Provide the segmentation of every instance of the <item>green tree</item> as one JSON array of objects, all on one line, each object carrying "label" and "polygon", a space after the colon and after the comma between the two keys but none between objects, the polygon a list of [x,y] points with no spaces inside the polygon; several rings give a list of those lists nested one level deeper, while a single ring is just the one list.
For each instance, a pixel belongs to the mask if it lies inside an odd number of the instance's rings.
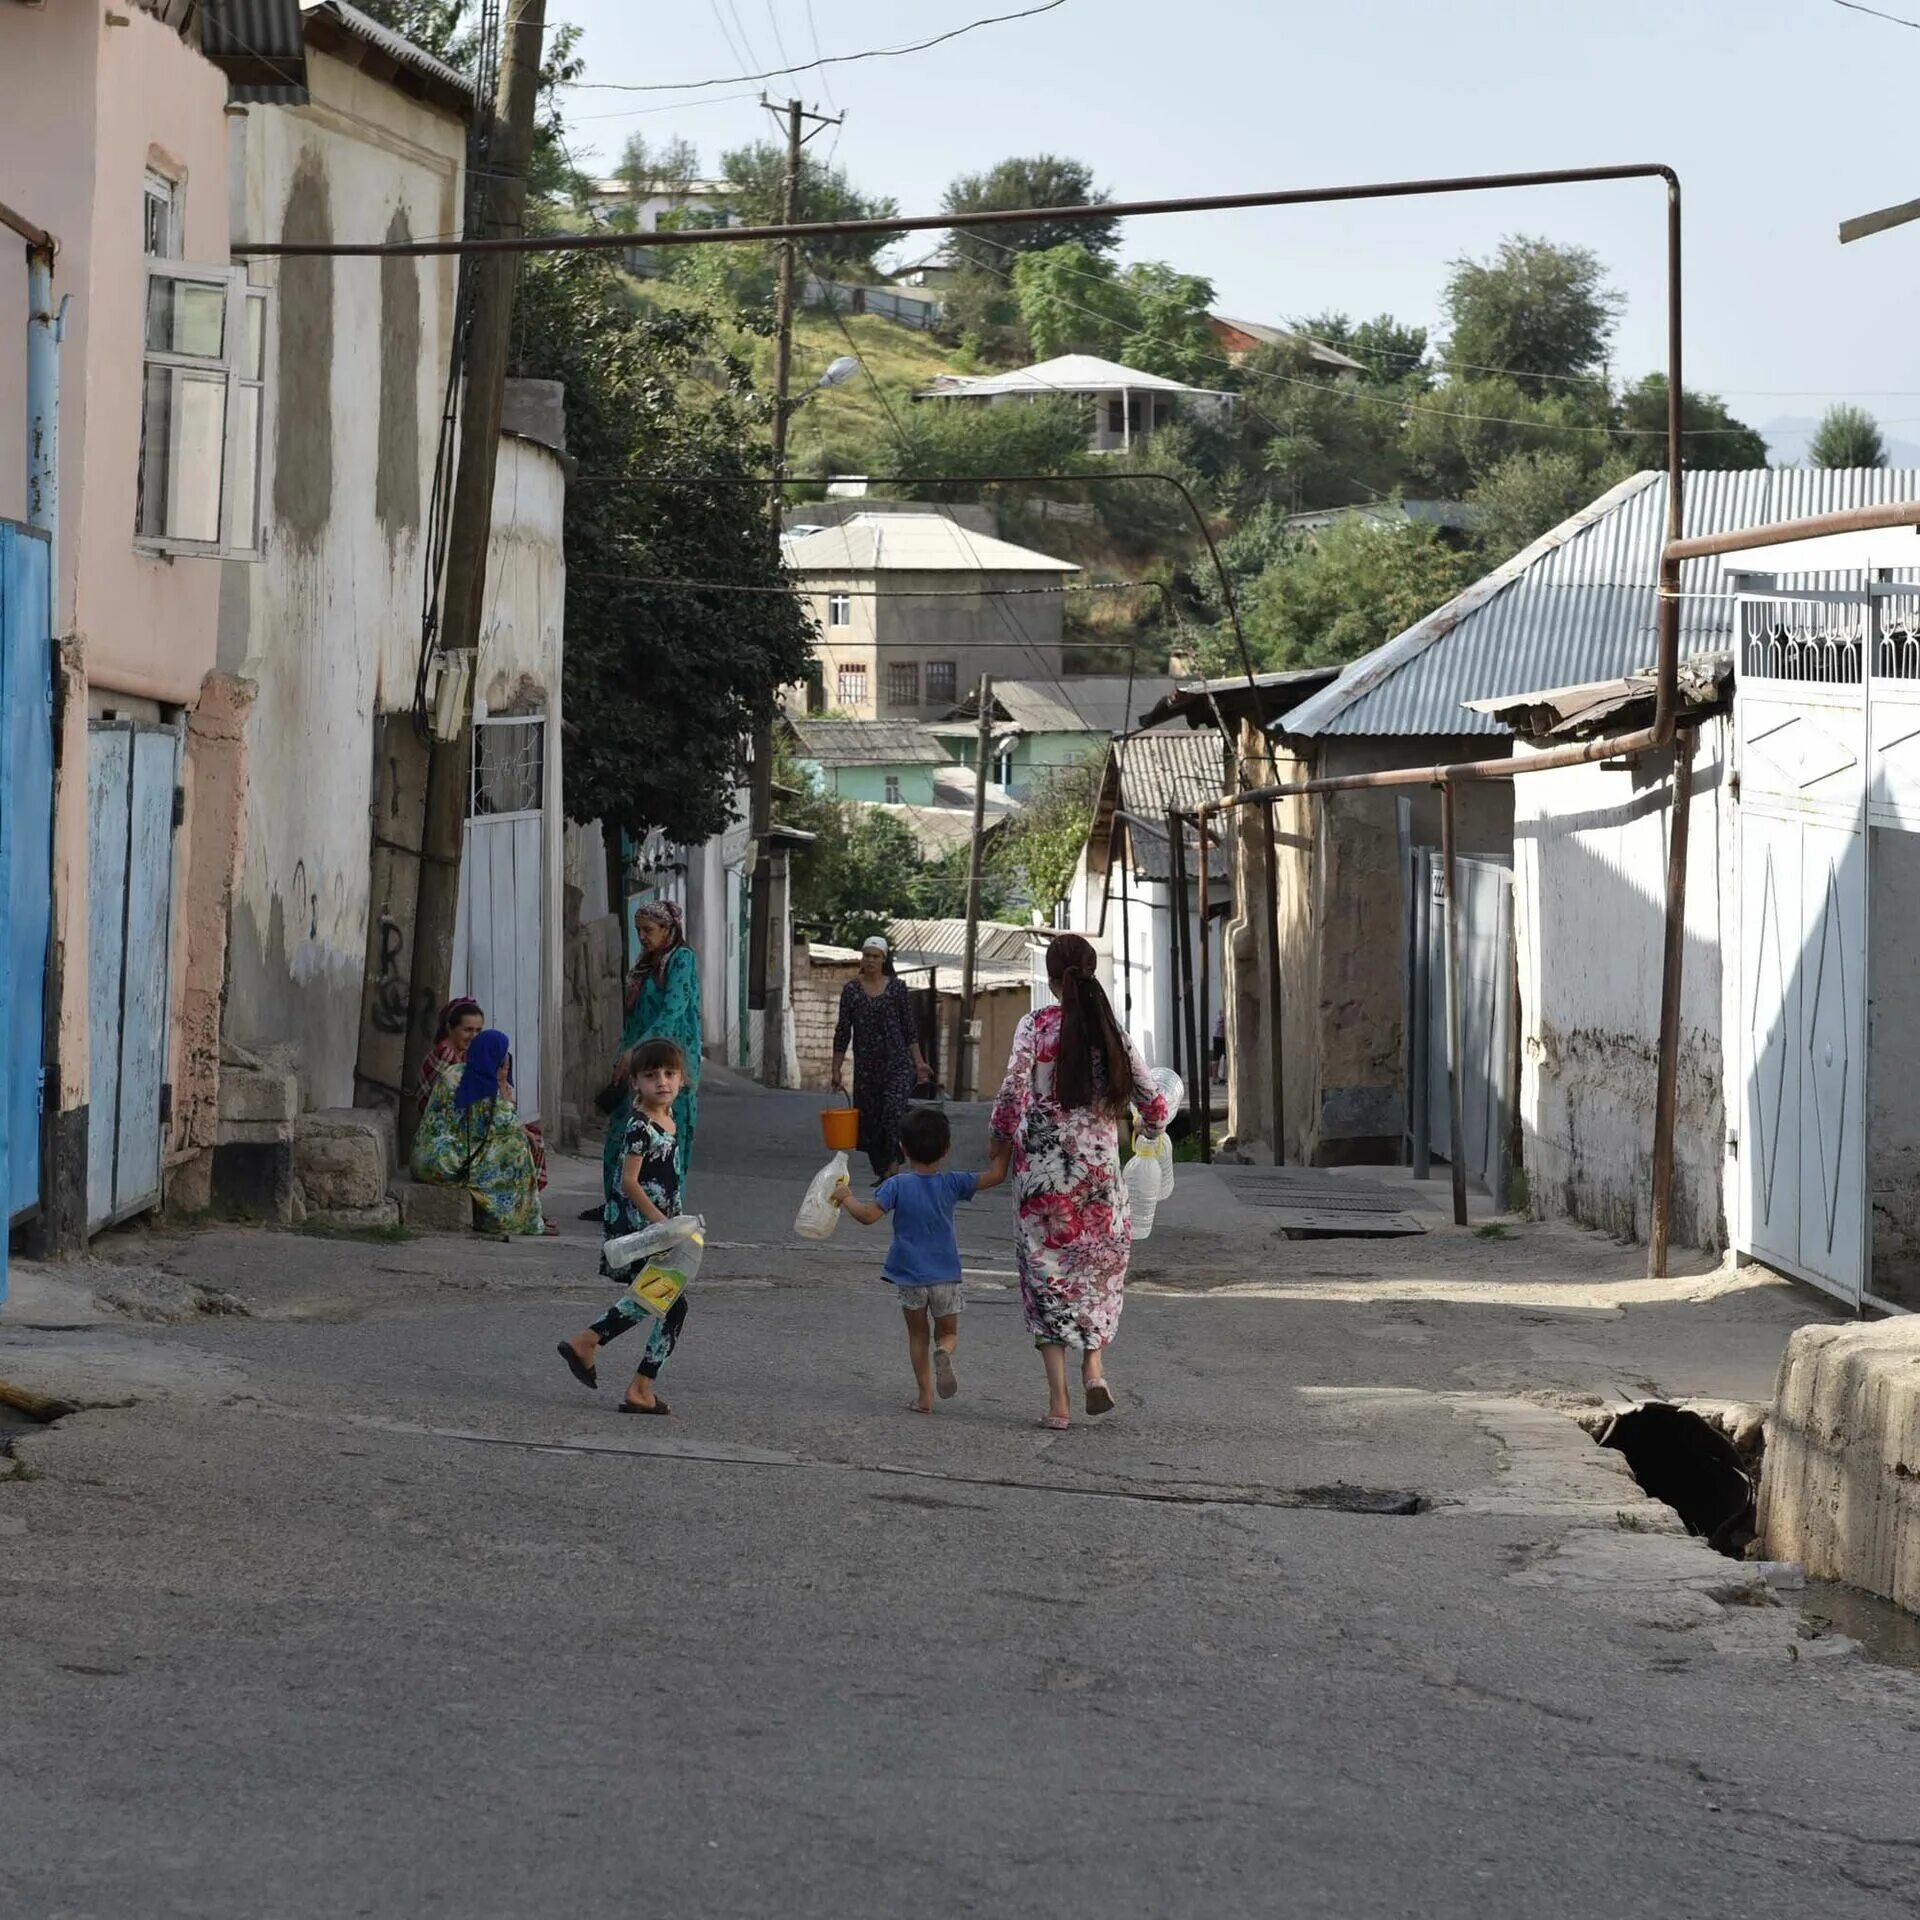
[{"label": "green tree", "polygon": [[515,371],[564,383],[570,453],[592,481],[568,488],[565,697],[569,729],[564,798],[570,816],[641,834],[655,825],[677,840],[698,841],[727,826],[743,735],[772,707],[778,689],[807,677],[812,631],[769,550],[754,490],[738,482],[763,470],[762,405],[743,362],[726,352],[714,318],[695,310],[643,315],[618,270],[600,255],[529,256],[520,280],[515,319]]},{"label": "green tree", "polygon": [[[1717,396],[1682,389],[1683,465],[1704,470],[1760,468],[1770,464],[1765,438],[1732,415]],[[1623,453],[1638,470],[1665,466],[1668,386],[1664,374],[1652,372],[1622,394],[1618,413]]]},{"label": "green tree", "polygon": [[1574,453],[1550,451],[1515,451],[1480,481],[1468,496],[1476,510],[1474,531],[1486,565],[1497,565],[1582,508],[1635,470],[1626,455],[1613,454],[1596,469]]},{"label": "green tree", "polygon": [[1455,259],[1442,303],[1452,327],[1444,356],[1456,375],[1496,375],[1512,381],[1523,393],[1539,399],[1557,387],[1589,377],[1600,384],[1609,345],[1625,298],[1605,284],[1605,269],[1597,255],[1585,248],[1560,246],[1538,237],[1508,236],[1492,260]]},{"label": "green tree", "polygon": [[1427,328],[1404,324],[1384,313],[1356,324],[1342,312],[1330,311],[1297,322],[1299,332],[1362,362],[1367,370],[1363,378],[1370,382],[1391,386],[1431,384],[1432,370],[1428,360],[1429,336]]},{"label": "green tree", "polygon": [[902,497],[959,500],[993,498],[994,490],[986,484],[943,486],[922,484],[941,477],[991,476],[997,474],[1072,474],[1091,470],[1087,411],[1078,399],[1062,396],[996,405],[964,400],[929,400],[899,411],[867,455],[868,470],[903,476]]},{"label": "green tree", "polygon": [[1013,289],[1034,353],[1043,360],[1069,353],[1088,353],[1193,385],[1218,372],[1218,344],[1207,321],[1215,290],[1205,278],[1181,273],[1161,262],[1137,262],[1120,272],[1076,242],[1022,255],[1014,264]]},{"label": "green tree", "polygon": [[1263,346],[1246,357],[1232,378],[1243,394],[1235,424],[1242,441],[1239,460],[1246,475],[1259,477],[1259,492],[1290,510],[1360,503],[1399,491],[1407,474],[1399,390],[1367,382],[1357,387],[1333,378],[1316,365],[1304,340]]},{"label": "green tree", "polygon": [[699,176],[699,156],[694,144],[680,136],[653,144],[640,132],[628,136],[615,172],[635,198],[647,193],[684,194]]},{"label": "green tree", "polygon": [[1093,788],[1101,766],[1101,756],[1090,757],[1080,768],[1059,770],[1061,775],[1042,788],[1003,829],[992,845],[990,867],[1020,901],[1048,916],[1067,893],[1093,818]]},{"label": "green tree", "polygon": [[[722,154],[721,174],[737,194],[738,212],[751,225],[779,224],[784,208],[786,157],[784,146],[763,140]],[[890,197],[865,195],[854,187],[844,169],[830,165],[803,150],[798,187],[798,217],[803,223],[884,218],[898,212],[898,203]],[[807,248],[808,264],[825,276],[871,273],[875,254],[888,243],[890,235],[851,235],[812,241]]]},{"label": "green tree", "polygon": [[[1005,159],[984,173],[958,176],[948,187],[942,209],[950,213],[1102,205],[1111,197],[1095,186],[1091,169],[1082,162],[1050,154]],[[1119,243],[1118,219],[1078,221],[1039,220],[975,230],[957,229],[951,236],[952,249],[964,268],[1002,281],[1010,279],[1017,256],[1074,243],[1096,256],[1109,256]]]},{"label": "green tree", "polygon": [[1877,423],[1869,412],[1849,404],[1836,404],[1827,410],[1808,449],[1808,460],[1813,467],[1829,469],[1885,468],[1889,458]]},{"label": "green tree", "polygon": [[[1424,524],[1380,526],[1349,518],[1310,539],[1289,544],[1239,595],[1250,652],[1261,668],[1275,670],[1348,662],[1378,646],[1453,597],[1484,570],[1479,556],[1447,546]],[[1225,659],[1219,641],[1209,651]]]}]

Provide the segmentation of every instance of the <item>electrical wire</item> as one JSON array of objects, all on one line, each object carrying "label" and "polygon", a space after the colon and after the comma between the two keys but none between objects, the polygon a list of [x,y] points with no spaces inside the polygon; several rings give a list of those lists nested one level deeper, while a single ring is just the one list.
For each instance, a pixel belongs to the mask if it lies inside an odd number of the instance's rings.
[{"label": "electrical wire", "polygon": [[[817,65],[823,63],[824,59],[814,15],[814,0],[805,0],[806,22]],[[841,111],[840,104],[834,94],[830,78],[822,71],[822,84],[829,106],[837,113]]]},{"label": "electrical wire", "polygon": [[1067,0],[1046,0],[1015,12],[978,19],[919,42],[867,50],[847,55],[824,56],[809,63],[682,83],[643,83],[571,82],[577,90],[608,90],[639,93],[700,91],[717,86],[772,79],[837,65],[877,59],[902,57],[927,50],[985,27],[1016,21],[1048,13],[1065,4]]},{"label": "electrical wire", "polygon": [[1920,30],[1920,22],[1906,17],[1884,12],[1879,9],[1862,4],[1857,0],[1834,0],[1837,5],[1893,23]]}]

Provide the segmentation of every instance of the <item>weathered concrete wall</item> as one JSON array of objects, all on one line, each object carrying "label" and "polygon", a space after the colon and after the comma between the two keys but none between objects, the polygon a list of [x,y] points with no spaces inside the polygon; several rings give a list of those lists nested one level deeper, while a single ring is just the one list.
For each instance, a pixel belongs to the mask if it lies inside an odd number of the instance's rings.
[{"label": "weathered concrete wall", "polygon": [[188,726],[186,757],[187,818],[191,826],[191,855],[181,874],[180,909],[176,916],[176,972],[182,983],[171,1033],[174,1108],[167,1198],[170,1207],[197,1211],[211,1195],[212,1154],[219,1140],[222,1000],[231,901],[242,857],[248,767],[244,731],[255,692],[251,683],[216,673],[208,676]]},{"label": "weathered concrete wall", "polygon": [[[1622,1236],[1643,1237],[1647,1228],[1665,925],[1665,879],[1672,814],[1671,755],[1614,772],[1596,764],[1523,777],[1515,782],[1515,901],[1522,1035],[1520,1104],[1531,1209],[1541,1217],[1564,1215]],[[1688,851],[1688,888],[1676,1139],[1673,1240],[1716,1252],[1726,1245],[1726,1121],[1723,1098],[1722,899],[1733,897],[1735,811],[1727,791],[1728,726],[1717,720],[1702,730],[1696,750]],[[1737,919],[1729,917],[1726,937],[1737,942]]]},{"label": "weathered concrete wall", "polygon": [[841,988],[859,972],[859,955],[848,950],[829,946],[815,946],[803,941],[793,947],[791,1008],[798,1084],[803,1089],[825,1091],[830,1085],[832,1047]]},{"label": "weathered concrete wall", "polygon": [[[297,1045],[306,1106],[336,1108],[354,1102],[364,1001],[395,963],[394,934],[411,926],[413,898],[381,900],[393,926],[370,940],[374,871],[387,865],[368,841],[374,798],[375,714],[403,712],[413,701],[425,566],[423,526],[450,343],[455,267],[451,260],[388,261],[355,269],[322,258],[259,263],[255,279],[278,288],[273,317],[276,387],[266,500],[267,556],[228,588],[222,656],[260,688],[247,733],[250,763],[247,846],[235,905],[226,1031],[244,1046]],[[236,170],[248,233],[315,239],[362,232],[397,238],[455,230],[460,219],[464,125],[330,54],[309,52],[310,108],[255,108],[235,117]]]},{"label": "weathered concrete wall", "polygon": [[1793,1334],[1782,1362],[1768,1428],[1759,1511],[1761,1537],[1768,1557],[1801,1561],[1810,1577],[1839,1580],[1920,1611],[1920,1319],[1901,1317],[1875,1325],[1807,1325]]}]

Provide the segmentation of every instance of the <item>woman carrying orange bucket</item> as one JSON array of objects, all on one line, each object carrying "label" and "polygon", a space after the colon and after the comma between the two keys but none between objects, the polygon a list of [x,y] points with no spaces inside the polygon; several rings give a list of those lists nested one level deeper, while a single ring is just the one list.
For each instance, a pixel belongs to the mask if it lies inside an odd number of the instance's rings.
[{"label": "woman carrying orange bucket", "polygon": [[[857,1145],[866,1152],[876,1181],[891,1177],[901,1165],[900,1132],[916,1083],[932,1077],[916,1038],[909,992],[893,972],[887,940],[875,934],[863,942],[860,974],[843,987],[833,1047],[832,1084],[835,1091],[846,1091],[845,1063],[850,1044],[854,1055],[853,1099],[858,1112]],[[822,1114],[829,1147],[838,1147],[836,1115]]]}]

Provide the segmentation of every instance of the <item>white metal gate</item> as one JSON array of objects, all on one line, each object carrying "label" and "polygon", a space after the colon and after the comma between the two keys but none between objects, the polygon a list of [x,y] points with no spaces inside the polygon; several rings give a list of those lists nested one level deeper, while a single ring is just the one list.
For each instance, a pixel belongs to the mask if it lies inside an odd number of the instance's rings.
[{"label": "white metal gate", "polygon": [[89,855],[89,1004],[88,1225],[90,1233],[157,1204],[161,1196],[164,1128],[170,1117],[170,1090],[165,1083],[169,1036],[174,832],[177,827],[180,735],[173,729],[130,723],[94,723],[88,733]]},{"label": "white metal gate", "polygon": [[545,720],[538,716],[475,720],[470,814],[461,869],[452,976],[452,992],[478,1000],[490,1025],[507,1034],[512,1046],[516,1103],[522,1120],[540,1120],[545,957]]},{"label": "white metal gate", "polygon": [[[1877,614],[1865,590],[1789,599],[1741,597],[1736,718],[1740,916],[1740,1049],[1743,1102],[1736,1138],[1740,1174],[1735,1234],[1738,1248],[1857,1305],[1864,1291],[1869,1235],[1865,1115],[1868,955],[1867,714],[1876,692],[1866,669]],[[1886,688],[1884,696],[1909,706],[1920,685]]]}]

